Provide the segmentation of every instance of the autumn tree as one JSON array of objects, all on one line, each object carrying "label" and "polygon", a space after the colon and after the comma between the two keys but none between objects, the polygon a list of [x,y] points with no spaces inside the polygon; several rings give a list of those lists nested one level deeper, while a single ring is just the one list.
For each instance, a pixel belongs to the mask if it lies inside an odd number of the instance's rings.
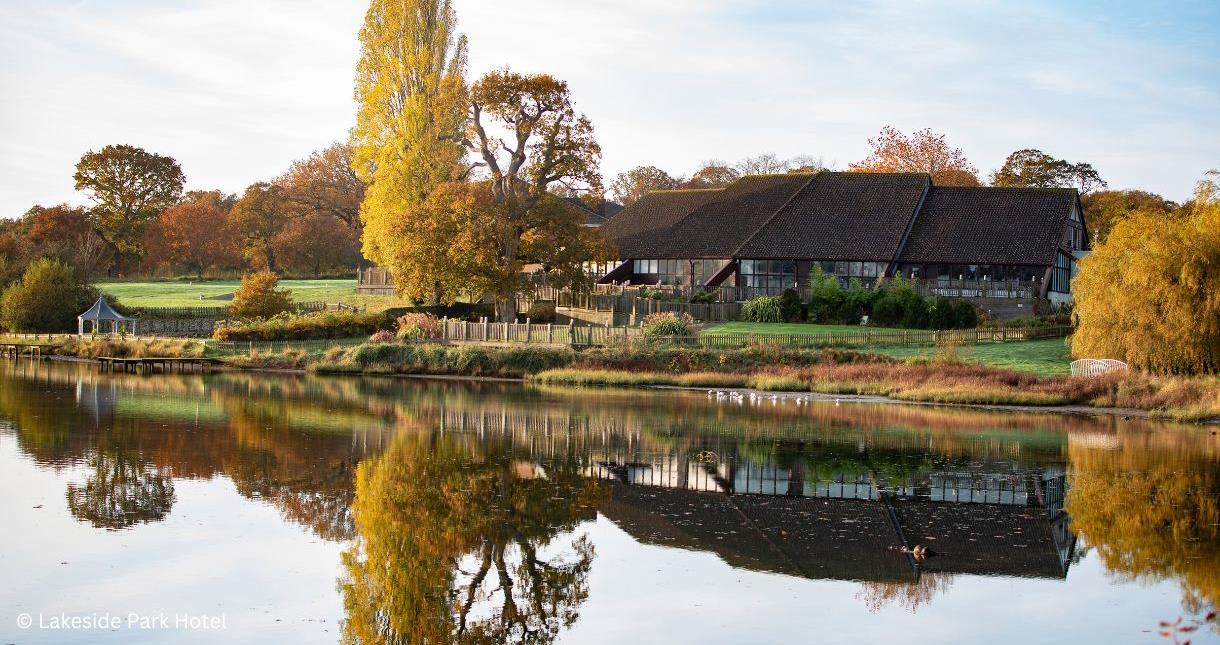
[{"label": "autumn tree", "polygon": [[740,172],[722,160],[709,160],[702,163],[700,169],[693,174],[690,178],[682,183],[681,188],[716,188],[725,186],[734,182],[741,176]]},{"label": "autumn tree", "polygon": [[78,162],[74,176],[76,189],[85,191],[93,203],[92,213],[96,230],[122,261],[138,261],[143,255],[143,240],[145,227],[159,215],[161,211],[178,203],[185,178],[180,166],[173,158],[152,153],[131,145],[110,145],[97,152],[89,151]]},{"label": "autumn tree", "polygon": [[48,207],[36,206],[27,211],[21,223],[25,231],[20,246],[25,254],[21,261],[29,261],[41,257],[56,257],[74,267],[86,276],[100,273],[112,261],[112,250],[94,229],[88,209],[61,204]]},{"label": "autumn tree", "polygon": [[516,316],[516,295],[527,287],[520,270],[528,263],[545,264],[553,284],[560,285],[586,279],[580,263],[610,259],[607,244],[599,233],[582,228],[582,214],[558,204],[547,190],[554,184],[595,194],[602,193],[599,165],[601,153],[588,118],[573,109],[567,84],[546,74],[524,75],[505,70],[488,73],[471,87],[468,136],[463,140],[478,160],[475,164],[490,178],[475,185],[475,189],[489,191],[493,208],[484,211],[488,219],[470,234],[486,236],[490,245],[479,253],[478,272],[497,276],[486,288],[496,298],[498,319],[511,322]]},{"label": "autumn tree", "polygon": [[337,217],[326,212],[311,211],[292,219],[281,229],[272,242],[277,260],[286,271],[292,274],[320,277],[325,273],[342,271],[347,272],[360,261],[359,239],[354,231]]},{"label": "autumn tree", "polygon": [[160,265],[183,268],[192,272],[201,279],[207,270],[216,267],[235,267],[239,265],[240,245],[229,219],[229,209],[225,207],[233,200],[219,191],[190,193],[187,200],[162,212],[158,219],[148,228],[146,266],[153,267]]},{"label": "autumn tree", "polygon": [[1158,215],[1165,219],[1175,215],[1179,209],[1179,205],[1160,196],[1149,192],[1138,190],[1099,190],[1082,195],[1081,200],[1085,215],[1085,221],[1089,229],[1087,233],[1095,238],[1095,242],[1104,241],[1116,224],[1135,212]]},{"label": "autumn tree", "polygon": [[291,310],[293,301],[290,290],[278,289],[278,275],[269,271],[258,271],[243,275],[241,284],[234,294],[230,310],[233,316],[244,318],[267,318]]},{"label": "autumn tree", "polygon": [[399,240],[404,223],[438,183],[459,179],[464,171],[462,137],[467,113],[464,76],[466,53],[465,38],[456,33],[456,16],[450,0],[372,0],[359,35],[361,51],[356,77],[357,123],[352,135],[352,166],[358,178],[368,186],[359,211],[364,224],[363,241],[365,255],[398,275],[413,259],[403,254]]},{"label": "autumn tree", "polygon": [[661,190],[671,190],[679,187],[680,180],[673,177],[663,170],[654,166],[638,166],[626,172],[619,174],[610,186],[610,192],[613,199],[624,206],[629,206],[651,191]]},{"label": "autumn tree", "polygon": [[945,135],[926,129],[914,132],[909,137],[892,126],[885,126],[877,137],[867,140],[872,151],[866,159],[849,166],[849,170],[865,172],[904,172],[929,174],[935,184],[947,186],[980,186],[976,168],[968,161],[961,149],[949,147]]},{"label": "autumn tree", "polygon": [[[569,457],[547,461],[543,477],[533,463],[513,455],[511,446],[492,440],[472,444],[455,433],[401,432],[383,454],[358,465],[352,513],[359,536],[342,555],[344,574],[339,583],[346,615],[342,627],[344,642],[437,643],[550,643],[575,622],[589,591],[588,577],[595,554],[587,537],[561,537],[592,517],[605,494],[598,481],[582,476],[580,460]],[[403,527],[421,528],[404,540]]]},{"label": "autumn tree", "polygon": [[[280,187],[285,200],[297,208],[302,218],[312,215],[327,215],[353,230],[358,236],[361,229],[360,208],[366,189],[365,183],[356,172],[353,166],[353,147],[349,144],[340,142],[313,153],[307,158],[295,161],[285,174],[273,182]],[[315,217],[313,221],[324,221]]]},{"label": "autumn tree", "polygon": [[1078,326],[1072,342],[1073,355],[1084,358],[1118,358],[1140,369],[1162,373],[1213,373],[1220,369],[1220,195],[1202,183],[1188,215],[1166,221],[1163,214],[1138,211],[1120,220],[1102,244],[1080,262],[1080,272],[1073,282]]},{"label": "autumn tree", "polygon": [[264,182],[258,182],[248,187],[241,198],[233,207],[229,219],[240,240],[242,254],[253,268],[265,269],[274,273],[278,268],[274,240],[291,219],[292,209],[283,196],[283,191],[278,186]]},{"label": "autumn tree", "polygon": [[1108,185],[1089,163],[1074,163],[1061,159],[1057,159],[1037,149],[1023,149],[1014,152],[1007,157],[1003,165],[991,175],[991,185],[1005,187],[1039,187],[1043,188],[1066,187],[1076,188],[1083,195]]}]

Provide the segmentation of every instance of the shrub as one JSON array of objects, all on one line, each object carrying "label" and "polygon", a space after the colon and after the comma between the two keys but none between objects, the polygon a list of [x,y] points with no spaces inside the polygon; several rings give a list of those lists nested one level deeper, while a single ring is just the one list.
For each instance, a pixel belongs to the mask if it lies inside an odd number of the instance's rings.
[{"label": "shrub", "polygon": [[811,275],[810,280],[812,285],[811,296],[808,308],[808,318],[819,323],[828,323],[836,321],[843,304],[844,296],[837,277],[823,273],[819,268]]},{"label": "shrub", "polygon": [[416,342],[441,338],[440,322],[433,315],[422,313],[409,313],[398,318],[396,322],[397,328],[397,339]]},{"label": "shrub", "polygon": [[918,329],[927,328],[929,324],[929,308],[928,301],[917,295],[913,298],[906,299],[901,324],[905,328]]},{"label": "shrub", "polygon": [[805,307],[798,293],[795,289],[785,289],[780,297],[781,318],[786,322],[801,322],[805,320],[806,314]]},{"label": "shrub", "polygon": [[717,292],[713,291],[700,291],[693,294],[690,300],[693,303],[702,303],[704,304],[717,302],[718,298]]},{"label": "shrub", "polygon": [[64,332],[76,330],[76,316],[88,309],[98,298],[98,291],[84,280],[77,271],[67,264],[57,259],[45,258],[34,261],[30,264],[19,281],[9,286],[0,297],[0,320],[6,330],[18,332]]},{"label": "shrub", "polygon": [[645,317],[643,321],[643,330],[647,338],[670,337],[683,337],[692,335],[693,318],[687,313],[676,314],[672,312],[658,312]]},{"label": "shrub", "polygon": [[957,327],[957,310],[952,300],[942,296],[933,299],[928,311],[928,323],[930,328],[938,330],[951,329]]},{"label": "shrub", "polygon": [[395,333],[389,330],[379,330],[369,337],[369,343],[388,343],[393,342],[396,338]]},{"label": "shrub", "polygon": [[527,319],[534,323],[554,323],[556,319],[555,302],[552,300],[534,300],[525,315]]},{"label": "shrub", "polygon": [[293,305],[290,291],[277,289],[278,277],[269,270],[244,274],[241,285],[234,293],[234,298],[230,307],[231,315],[240,318],[267,318],[292,310]]},{"label": "shrub", "polygon": [[900,298],[891,294],[886,294],[878,300],[873,307],[870,322],[882,326],[897,326],[901,321],[903,316],[904,304]]},{"label": "shrub", "polygon": [[773,323],[782,322],[782,311],[779,298],[772,296],[758,296],[743,304],[741,310],[741,316],[743,320],[755,322]]},{"label": "shrub", "polygon": [[346,311],[324,311],[295,315],[285,313],[266,319],[217,322],[212,336],[218,340],[240,341],[245,340],[262,340],[266,341],[347,338],[368,336],[387,326],[387,316],[382,312],[358,312]]},{"label": "shrub", "polygon": [[[980,320],[978,310],[974,304],[968,300],[961,299],[954,302],[954,315],[955,327],[963,329],[971,329],[979,326]],[[1067,321],[1063,324],[1070,324]]]},{"label": "shrub", "polygon": [[877,291],[865,288],[857,281],[853,280],[848,289],[844,290],[842,300],[836,317],[840,323],[853,325],[859,324],[862,318],[875,302],[878,295]]}]

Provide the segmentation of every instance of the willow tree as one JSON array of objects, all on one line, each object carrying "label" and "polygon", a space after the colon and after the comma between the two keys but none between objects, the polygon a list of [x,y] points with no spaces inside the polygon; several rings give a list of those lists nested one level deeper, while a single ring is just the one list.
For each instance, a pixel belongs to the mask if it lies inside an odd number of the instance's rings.
[{"label": "willow tree", "polygon": [[1202,182],[1188,216],[1168,220],[1160,213],[1137,212],[1120,221],[1102,244],[1096,246],[1092,254],[1081,261],[1079,274],[1073,283],[1079,328],[1073,338],[1073,352],[1077,357],[1122,359],[1143,370],[1165,373],[1191,373],[1214,372],[1220,369],[1220,195],[1211,182]]},{"label": "willow tree", "polygon": [[353,134],[352,165],[360,180],[368,186],[360,207],[365,255],[398,275],[413,263],[418,249],[407,232],[422,203],[437,184],[461,176],[464,150],[459,141],[465,121],[464,72],[466,57],[465,37],[456,33],[456,16],[450,0],[372,0],[360,31],[361,55],[357,68],[355,95],[358,104],[357,121]]}]

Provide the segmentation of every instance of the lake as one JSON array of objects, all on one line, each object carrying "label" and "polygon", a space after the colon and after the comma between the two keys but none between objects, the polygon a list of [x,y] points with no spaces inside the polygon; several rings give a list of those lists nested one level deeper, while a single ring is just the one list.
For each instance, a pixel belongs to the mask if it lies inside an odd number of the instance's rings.
[{"label": "lake", "polygon": [[[841,643],[1162,643],[1160,621],[1202,622],[1220,600],[1220,442],[1213,429],[1132,420],[762,397],[755,400],[678,391],[541,389],[518,384],[240,373],[144,375],[102,374],[89,365],[5,361],[0,366],[0,502],[6,522],[0,558],[0,642],[282,642]],[[1213,622],[1178,637],[1220,643]]]}]

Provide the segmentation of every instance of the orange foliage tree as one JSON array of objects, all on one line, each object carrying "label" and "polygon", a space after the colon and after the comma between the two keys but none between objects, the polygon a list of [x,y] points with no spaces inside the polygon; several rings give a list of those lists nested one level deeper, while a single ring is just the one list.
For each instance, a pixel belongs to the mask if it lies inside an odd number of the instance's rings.
[{"label": "orange foliage tree", "polygon": [[919,130],[908,136],[891,126],[885,126],[877,137],[867,140],[873,151],[866,159],[849,166],[849,170],[867,172],[905,172],[929,174],[935,184],[947,186],[980,186],[977,170],[969,161],[960,149],[950,147],[944,134],[938,134],[929,129]]},{"label": "orange foliage tree", "polygon": [[191,194],[189,200],[163,211],[157,220],[148,230],[145,242],[148,253],[144,264],[149,268],[164,266],[189,270],[200,279],[208,269],[237,267],[240,262],[240,248],[234,230],[228,220],[227,198],[218,191]]}]

